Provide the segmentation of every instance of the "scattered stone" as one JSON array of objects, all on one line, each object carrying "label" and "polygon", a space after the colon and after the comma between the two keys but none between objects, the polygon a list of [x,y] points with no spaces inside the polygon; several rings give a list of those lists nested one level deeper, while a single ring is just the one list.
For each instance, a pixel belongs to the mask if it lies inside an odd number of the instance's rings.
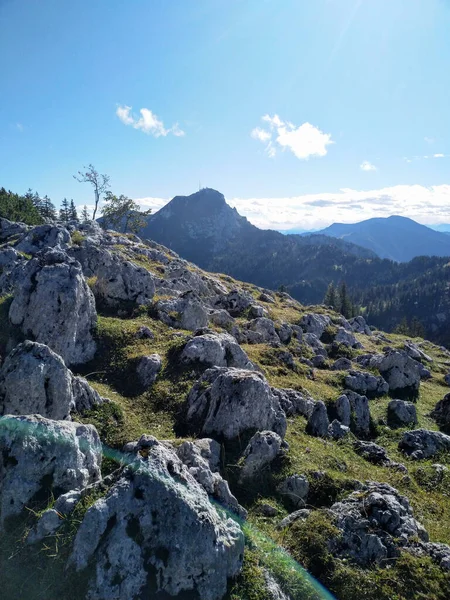
[{"label": "scattered stone", "polygon": [[187,363],[201,363],[211,367],[215,366],[222,367],[234,367],[254,370],[255,366],[250,360],[245,352],[231,335],[224,333],[218,334],[214,333],[197,336],[188,341],[181,354],[180,361]]},{"label": "scattered stone", "polygon": [[327,361],[325,356],[318,354],[311,359],[312,365],[313,367],[318,368],[326,368],[327,364]]},{"label": "scattered stone", "polygon": [[44,224],[33,228],[25,235],[17,245],[16,249],[27,254],[34,255],[38,253],[39,251],[51,248],[57,248],[65,251],[69,246],[71,242],[70,235],[68,231],[65,227],[48,224]]},{"label": "scattered stone", "polygon": [[356,440],[353,445],[356,453],[372,464],[394,468],[402,472],[407,472],[406,468],[403,464],[392,461],[388,456],[386,450],[382,447],[372,442],[367,442]]},{"label": "scattered stone", "polygon": [[315,334],[311,333],[305,333],[303,336],[304,343],[308,345],[317,355],[321,355],[325,357],[328,357],[327,351],[324,345]]},{"label": "scattered stone", "polygon": [[336,440],[342,439],[343,438],[350,433],[350,428],[342,423],[335,418],[328,427],[328,436]]},{"label": "scattered stone", "polygon": [[387,422],[389,426],[394,428],[417,424],[417,417],[416,408],[413,403],[397,399],[395,399],[389,402],[387,412]]},{"label": "scattered stone", "polygon": [[382,377],[378,377],[368,372],[366,372],[351,370],[345,378],[345,386],[351,390],[359,394],[366,395],[369,397],[375,397],[382,396],[388,393],[389,389],[389,385]]},{"label": "scattered stone", "polygon": [[313,334],[319,338],[322,336],[325,330],[329,326],[333,324],[329,316],[320,314],[310,313],[303,316],[299,323],[305,333]]},{"label": "scattered stone", "polygon": [[241,484],[250,481],[254,481],[260,478],[264,477],[264,470],[278,457],[288,449],[288,445],[275,433],[271,431],[256,432],[250,440],[242,456],[243,462],[239,478]]},{"label": "scattered stone", "polygon": [[354,335],[348,331],[344,327],[340,327],[334,339],[335,342],[342,344],[350,348],[362,348],[362,344],[358,341]]},{"label": "scattered stone", "polygon": [[346,371],[351,369],[352,367],[352,362],[351,360],[347,358],[342,357],[338,359],[337,359],[331,367],[332,370],[339,370]]},{"label": "scattered stone", "polygon": [[450,436],[443,433],[424,429],[417,429],[419,430],[408,431],[404,433],[399,443],[399,449],[411,458],[415,460],[430,458],[442,452],[450,452]]},{"label": "scattered stone", "polygon": [[267,316],[267,314],[268,314],[266,309],[260,305],[255,305],[255,304],[250,306],[248,315],[250,319],[254,319]]},{"label": "scattered stone", "polygon": [[314,406],[313,410],[308,420],[306,427],[306,433],[313,436],[318,437],[328,437],[328,431],[329,423],[326,406],[323,401],[317,401]]},{"label": "scattered stone", "polygon": [[139,329],[136,334],[136,338],[139,339],[154,339],[154,334],[149,327],[142,325]]},{"label": "scattered stone", "polygon": [[365,320],[362,316],[358,316],[349,320],[349,324],[354,333],[359,333],[364,334],[370,336],[373,334],[370,328],[367,324]]},{"label": "scattered stone", "polygon": [[179,297],[166,300],[159,300],[155,306],[159,319],[169,326],[194,331],[202,327],[206,327],[209,320],[209,315],[205,306],[196,293],[188,291],[180,295]]},{"label": "scattered stone", "polygon": [[313,410],[315,403],[311,397],[302,392],[290,389],[283,389],[271,388],[272,392],[278,399],[283,410],[287,416],[300,415],[309,418]]},{"label": "scattered stone", "polygon": [[442,400],[438,401],[435,407],[431,413],[431,415],[436,421],[441,428],[445,431],[450,431],[450,393],[446,394]]},{"label": "scattered stone", "polygon": [[277,490],[280,495],[291,504],[296,507],[304,507],[309,491],[309,483],[307,477],[303,475],[299,475],[295,474],[286,478],[278,487]]},{"label": "scattered stone", "polygon": [[159,354],[153,354],[148,356],[144,356],[139,360],[136,371],[140,383],[146,390],[155,382],[156,378],[162,367],[162,360]]},{"label": "scattered stone", "polygon": [[303,508],[295,511],[280,521],[278,525],[278,529],[284,529],[291,526],[295,522],[299,520],[304,520],[308,518],[311,513],[311,510]]},{"label": "scattered stone", "polygon": [[371,365],[377,367],[381,375],[387,382],[389,386],[389,392],[392,394],[400,394],[403,396],[410,396],[415,397],[418,393],[421,375],[420,363],[414,360],[404,351],[399,351],[391,350],[380,357],[378,356],[371,361]]}]

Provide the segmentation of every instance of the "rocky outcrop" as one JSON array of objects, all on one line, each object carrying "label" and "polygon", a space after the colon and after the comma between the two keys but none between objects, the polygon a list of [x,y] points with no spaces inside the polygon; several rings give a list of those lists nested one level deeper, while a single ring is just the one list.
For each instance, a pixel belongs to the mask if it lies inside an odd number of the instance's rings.
[{"label": "rocky outcrop", "polygon": [[226,310],[232,317],[238,317],[254,303],[254,298],[250,293],[240,289],[235,289],[223,295],[216,301],[215,306]]},{"label": "rocky outcrop", "polygon": [[241,338],[239,341],[251,344],[272,343],[280,343],[280,338],[275,328],[275,324],[271,319],[264,317],[260,317],[247,322],[241,330]]},{"label": "rocky outcrop", "polygon": [[287,416],[300,415],[309,418],[314,408],[315,401],[306,393],[297,391],[298,390],[272,388],[272,392],[278,399],[283,410]]},{"label": "rocky outcrop", "polygon": [[152,354],[150,355],[141,357],[137,365],[136,372],[139,381],[141,385],[144,389],[148,389],[155,381],[158,375],[162,368],[162,360],[159,354]]},{"label": "rocky outcrop", "polygon": [[399,449],[401,450],[411,458],[416,460],[429,458],[433,457],[441,452],[450,452],[450,436],[440,432],[422,429],[410,431],[404,433],[399,443]]},{"label": "rocky outcrop", "polygon": [[26,233],[30,227],[23,223],[10,221],[7,219],[0,217],[0,242],[3,242],[12,238],[19,237]]},{"label": "rocky outcrop", "polygon": [[262,431],[255,434],[250,440],[242,456],[243,460],[239,478],[240,483],[251,482],[264,477],[264,472],[276,458],[283,454],[288,448],[287,443],[282,441],[281,437],[272,431]]},{"label": "rocky outcrop", "polygon": [[345,386],[351,390],[359,394],[365,395],[369,397],[375,397],[382,396],[388,393],[389,389],[389,385],[382,377],[376,376],[368,372],[366,372],[351,370],[345,378]]},{"label": "rocky outcrop", "polygon": [[320,339],[323,334],[325,330],[328,326],[332,325],[332,322],[329,316],[315,313],[310,313],[303,316],[299,324],[302,328],[304,332],[316,335]]},{"label": "rocky outcrop", "polygon": [[308,420],[306,427],[306,433],[313,436],[320,437],[328,437],[328,433],[329,421],[325,404],[321,401],[317,401],[314,406],[313,410]]},{"label": "rocky outcrop", "polygon": [[367,324],[365,320],[362,316],[356,316],[358,317],[351,318],[348,322],[353,332],[368,335],[368,336],[372,335],[371,329]]},{"label": "rocky outcrop", "polygon": [[66,228],[59,225],[45,224],[32,228],[20,241],[16,247],[17,250],[31,255],[34,255],[43,250],[51,248],[56,248],[62,250],[66,250],[69,246],[71,241],[69,232]]},{"label": "rocky outcrop", "polygon": [[428,542],[428,535],[425,529],[414,517],[412,509],[407,498],[399,494],[396,489],[385,483],[368,482],[362,489],[352,493],[348,498],[333,505],[330,510],[335,526],[340,530],[340,535],[331,543],[331,549],[334,555],[348,558],[360,565],[366,567],[374,563],[379,564],[389,558],[393,558],[399,555],[400,547],[414,544],[417,539]]},{"label": "rocky outcrop", "polygon": [[286,417],[276,397],[262,374],[247,370],[231,368],[214,368],[207,370],[194,386],[189,394],[186,403],[186,423],[190,432],[219,439],[231,440],[248,431],[259,431],[268,430],[273,431],[283,437],[286,430]]},{"label": "rocky outcrop", "polygon": [[431,415],[442,429],[447,432],[450,432],[450,393],[444,396],[444,398],[437,402],[436,406],[431,413]]},{"label": "rocky outcrop", "polygon": [[20,515],[26,505],[41,507],[51,499],[71,490],[83,488],[89,484],[100,479],[100,470],[102,454],[102,448],[96,429],[91,425],[83,425],[73,422],[48,420],[37,415],[29,416],[14,416],[8,415],[0,418],[0,452],[3,458],[0,464],[0,527],[5,524],[8,518]]},{"label": "rocky outcrop", "polygon": [[389,351],[384,356],[376,357],[371,361],[371,365],[376,367],[389,386],[389,392],[394,395],[398,394],[415,397],[418,393],[421,376],[420,364],[409,356],[405,351]]},{"label": "rocky outcrop", "polygon": [[167,325],[173,327],[194,331],[207,326],[209,319],[207,308],[198,296],[193,292],[189,292],[182,294],[178,297],[165,300],[160,300],[156,303],[155,308],[159,319]]},{"label": "rocky outcrop", "polygon": [[337,332],[334,339],[335,343],[341,344],[350,348],[362,348],[362,345],[351,332],[347,331],[344,327],[340,327]]},{"label": "rocky outcrop", "polygon": [[80,265],[61,251],[53,250],[39,254],[27,263],[15,288],[15,294],[9,312],[9,318],[12,324],[19,326],[26,336],[32,336],[35,341],[48,345],[52,350],[61,356],[67,365],[84,363],[93,358],[96,347],[92,334],[96,324],[96,312],[94,298],[82,274]]},{"label": "rocky outcrop", "polygon": [[305,333],[303,336],[303,342],[308,346],[314,351],[316,355],[321,355],[326,358],[328,355],[327,351],[324,345],[315,334],[311,333]]},{"label": "rocky outcrop", "polygon": [[277,490],[281,497],[288,502],[288,504],[297,508],[305,506],[309,491],[309,481],[305,475],[299,475],[295,474],[286,478],[278,487]]},{"label": "rocky outcrop", "polygon": [[402,464],[392,461],[383,447],[373,442],[369,442],[357,440],[353,445],[355,452],[371,463],[377,465],[395,468],[403,472],[406,472],[406,468]]},{"label": "rocky outcrop", "polygon": [[0,370],[0,414],[23,415],[38,414],[46,418],[58,420],[69,419],[71,411],[83,412],[105,401],[89,385],[86,380],[74,376],[64,363],[60,356],[53,352],[48,346],[29,341],[25,342],[19,345],[9,354]]},{"label": "rocky outcrop", "polygon": [[87,512],[77,532],[68,566],[79,572],[85,570],[88,564],[95,566],[90,572],[88,597],[93,600],[110,600],[114,598],[129,598],[191,595],[201,600],[221,600],[225,594],[228,579],[236,576],[241,568],[244,548],[244,537],[238,525],[212,506],[204,489],[197,482],[173,451],[156,441],[148,450],[147,457],[137,461],[111,489],[105,497],[95,502]]},{"label": "rocky outcrop", "polygon": [[397,399],[395,399],[389,402],[387,412],[387,422],[390,427],[394,428],[415,425],[417,422],[416,406],[412,403]]},{"label": "rocky outcrop", "polygon": [[235,367],[253,370],[255,367],[246,354],[236,341],[234,337],[225,333],[219,334],[208,334],[197,336],[188,341],[181,354],[180,360],[185,363],[201,363],[210,367],[216,366],[221,367]]}]

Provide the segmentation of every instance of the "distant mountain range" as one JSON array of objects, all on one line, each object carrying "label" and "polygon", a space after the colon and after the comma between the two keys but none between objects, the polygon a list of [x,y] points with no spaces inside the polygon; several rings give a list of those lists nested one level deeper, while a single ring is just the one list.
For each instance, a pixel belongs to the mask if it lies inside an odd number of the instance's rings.
[{"label": "distant mountain range", "polygon": [[329,236],[357,244],[373,251],[381,258],[386,258],[400,262],[406,262],[417,256],[450,256],[450,236],[442,232],[434,230],[405,217],[397,216],[391,216],[386,218],[374,218],[351,224],[335,223],[325,229],[318,231],[318,234]]},{"label": "distant mountain range", "polygon": [[[408,263],[379,258],[373,249],[352,243],[356,236],[333,237],[322,233],[299,235],[259,229],[227,204],[223,195],[213,189],[204,189],[189,196],[178,196],[148,218],[146,227],[140,232],[140,237],[147,237],[169,247],[185,258],[212,272],[221,272],[263,287],[277,289],[283,286],[293,296],[305,304],[322,303],[328,284],[346,282],[354,301],[361,306],[370,322],[391,331],[403,320],[420,319],[428,338],[450,345],[450,260],[445,257],[417,257]],[[434,253],[447,251],[450,257],[450,237],[404,218],[379,219],[376,224],[384,243],[373,234],[373,247],[385,255],[390,244],[389,255],[395,255],[397,261],[405,259],[407,253],[421,253],[432,247]],[[407,250],[403,250],[399,240],[403,240]]]}]

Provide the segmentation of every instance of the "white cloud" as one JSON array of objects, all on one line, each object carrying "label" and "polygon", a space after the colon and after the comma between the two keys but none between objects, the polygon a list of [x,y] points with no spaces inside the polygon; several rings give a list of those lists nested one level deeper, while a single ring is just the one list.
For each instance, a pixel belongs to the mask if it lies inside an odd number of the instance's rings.
[{"label": "white cloud", "polygon": [[432,156],[435,158],[444,158],[445,156],[445,155],[441,153],[437,153]]},{"label": "white cloud", "polygon": [[171,133],[178,137],[184,136],[185,132],[179,128],[178,122],[171,127],[173,128],[166,129],[162,120],[154,113],[150,109],[144,108],[140,108],[140,118],[138,119],[131,114],[132,107],[126,105],[122,106],[119,105],[116,110],[116,114],[123,123],[154,137],[166,136]]},{"label": "white cloud", "polygon": [[[327,134],[311,124],[306,122],[298,127],[291,123],[283,120],[277,115],[271,116],[267,114],[261,118],[267,124],[269,129],[263,129],[258,127],[252,130],[251,135],[253,138],[265,143],[269,141],[266,147],[266,151],[270,157],[275,156],[277,149],[288,149],[298,158],[302,160],[307,160],[312,156],[325,156],[327,153],[327,147],[335,142],[331,138],[331,134]],[[274,135],[275,139],[271,140]]]},{"label": "white cloud", "polygon": [[360,165],[360,169],[364,171],[376,171],[377,169],[377,167],[368,161],[362,161],[364,162]]},{"label": "white cloud", "polygon": [[18,131],[22,132],[24,131],[24,127],[22,123],[18,122],[17,124],[16,122],[16,127],[18,130]]},{"label": "white cloud", "polygon": [[[425,224],[449,223],[448,205],[450,207],[450,184],[427,187],[419,185],[401,185],[373,190],[357,190],[346,188],[330,193],[322,193],[285,197],[233,198],[226,201],[258,227],[283,230],[292,228],[313,229],[323,228],[334,222],[355,222],[374,217],[386,217],[392,215],[403,215]],[[168,199],[150,197],[136,200],[142,207],[151,208],[154,212],[167,203]]]}]

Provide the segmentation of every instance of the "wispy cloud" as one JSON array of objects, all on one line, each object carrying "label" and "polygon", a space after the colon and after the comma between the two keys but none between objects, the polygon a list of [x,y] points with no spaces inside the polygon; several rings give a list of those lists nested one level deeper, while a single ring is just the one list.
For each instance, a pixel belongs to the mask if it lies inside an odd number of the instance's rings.
[{"label": "wispy cloud", "polygon": [[437,153],[432,156],[435,158],[444,158],[445,156],[445,154],[441,153]]},{"label": "wispy cloud", "polygon": [[[305,229],[316,229],[325,227],[334,222],[354,222],[378,216],[403,215],[425,224],[449,223],[450,184],[427,187],[419,185],[402,185],[372,190],[358,190],[346,188],[330,193],[322,193],[285,197],[227,198],[227,202],[258,227],[284,230],[297,227]],[[167,199],[150,197],[138,199],[138,203],[142,206],[156,211],[169,201]]]},{"label": "wispy cloud", "polygon": [[151,110],[147,108],[142,108],[139,110],[140,118],[138,118],[131,113],[132,107],[124,105],[119,105],[116,110],[116,114],[123,123],[154,137],[166,136],[172,134],[178,137],[184,136],[185,133],[176,122],[172,127],[167,129],[164,125],[163,121]]},{"label": "wispy cloud", "polygon": [[430,145],[434,143],[434,138],[430,137],[425,137],[424,140],[426,143],[430,144]]},{"label": "wispy cloud", "polygon": [[18,122],[16,124],[16,129],[20,132],[22,133],[24,130],[24,125],[22,123]]},{"label": "wispy cloud", "polygon": [[313,156],[321,157],[327,155],[327,147],[335,142],[331,138],[331,134],[324,133],[318,128],[307,122],[297,127],[297,126],[287,121],[283,121],[276,113],[273,117],[267,114],[261,117],[267,128],[256,127],[251,132],[251,137],[266,144],[266,152],[270,157],[274,157],[278,150],[290,150],[299,160],[307,160]]},{"label": "wispy cloud", "polygon": [[377,167],[368,161],[362,161],[364,162],[360,165],[360,169],[364,171],[377,171]]}]

